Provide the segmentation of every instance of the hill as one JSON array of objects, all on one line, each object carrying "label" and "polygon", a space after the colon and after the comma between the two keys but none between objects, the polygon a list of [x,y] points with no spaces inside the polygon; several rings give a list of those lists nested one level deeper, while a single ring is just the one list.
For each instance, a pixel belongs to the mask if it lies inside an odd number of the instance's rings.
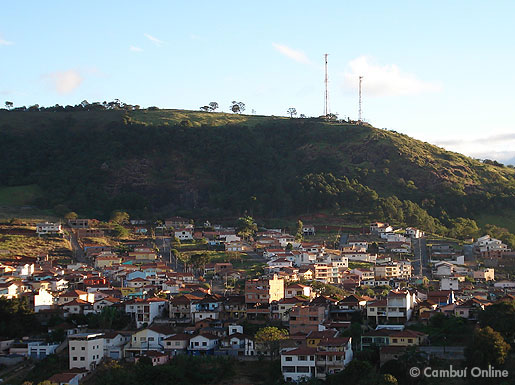
[{"label": "hill", "polygon": [[[280,216],[324,210],[359,210],[372,212],[375,217],[417,216],[429,214],[445,222],[457,217],[475,218],[515,209],[515,169],[481,162],[392,131],[343,122],[327,122],[317,119],[295,119],[175,110],[1,111],[0,117],[0,199],[16,186],[30,186],[29,199],[23,203],[45,208],[57,207],[103,218],[114,209],[127,209],[135,215],[167,215],[188,210],[192,216],[198,209],[213,215],[238,215],[246,211],[255,215]],[[391,212],[398,205],[403,206],[403,212]]]}]

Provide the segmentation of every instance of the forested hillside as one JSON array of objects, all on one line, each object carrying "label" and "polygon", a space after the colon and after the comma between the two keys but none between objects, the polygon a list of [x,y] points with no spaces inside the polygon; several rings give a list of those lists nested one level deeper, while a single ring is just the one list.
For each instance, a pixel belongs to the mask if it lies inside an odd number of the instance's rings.
[{"label": "forested hillside", "polygon": [[39,192],[34,203],[40,207],[53,208],[60,205],[84,215],[106,217],[113,209],[124,209],[136,215],[166,215],[182,210],[206,210],[212,214],[237,215],[246,211],[255,215],[276,217],[323,210],[361,210],[374,213],[378,217],[416,217],[412,222],[431,221],[430,215],[445,223],[456,217],[474,218],[495,211],[515,209],[515,170],[492,162],[481,162],[391,131],[342,122],[327,122],[316,119],[294,119],[172,110],[12,111],[1,110],[0,115],[0,187],[30,185]]}]

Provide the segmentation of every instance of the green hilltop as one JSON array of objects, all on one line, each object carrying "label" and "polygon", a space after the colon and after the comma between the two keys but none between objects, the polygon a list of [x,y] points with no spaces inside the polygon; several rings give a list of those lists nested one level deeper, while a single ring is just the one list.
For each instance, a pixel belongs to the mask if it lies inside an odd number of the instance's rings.
[{"label": "green hilltop", "polygon": [[314,118],[291,118],[177,110],[141,109],[0,111],[0,207],[8,189],[18,186],[30,186],[27,203],[46,209],[58,206],[86,215],[105,217],[114,209],[126,209],[134,215],[166,215],[179,212],[194,215],[199,212],[223,216],[239,215],[245,212],[260,216],[279,217],[326,210],[368,212],[377,219],[392,217],[400,222],[418,224],[426,214],[445,224],[458,217],[476,218],[513,212],[515,208],[515,169],[492,162],[482,162],[392,131],[346,122],[329,122]]}]

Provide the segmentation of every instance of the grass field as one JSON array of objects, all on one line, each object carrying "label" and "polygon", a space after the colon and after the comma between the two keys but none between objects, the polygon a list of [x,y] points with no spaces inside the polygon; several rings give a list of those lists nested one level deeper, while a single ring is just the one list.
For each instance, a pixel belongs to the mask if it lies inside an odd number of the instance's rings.
[{"label": "grass field", "polygon": [[171,125],[180,124],[184,121],[189,121],[193,127],[199,127],[203,125],[217,126],[221,126],[229,124],[244,124],[250,126],[254,126],[259,123],[263,123],[265,120],[278,119],[288,119],[283,117],[272,117],[256,115],[233,114],[220,112],[216,112],[208,113],[199,111],[195,111],[171,109],[164,109],[160,110],[135,110],[128,113],[129,118],[131,122],[152,125]]},{"label": "grass field", "polygon": [[[57,259],[67,258],[71,256],[71,246],[68,240],[56,237],[39,237],[35,234],[9,234],[8,231],[17,231],[11,226],[0,226],[0,249],[2,252],[2,257],[11,258],[16,256],[29,257],[35,257],[48,254],[50,258]],[[26,231],[28,227],[20,227],[19,230]]]},{"label": "grass field", "polygon": [[41,189],[36,185],[27,185],[23,186],[1,187],[0,190],[0,206],[19,206],[30,205],[37,198],[41,195]]}]

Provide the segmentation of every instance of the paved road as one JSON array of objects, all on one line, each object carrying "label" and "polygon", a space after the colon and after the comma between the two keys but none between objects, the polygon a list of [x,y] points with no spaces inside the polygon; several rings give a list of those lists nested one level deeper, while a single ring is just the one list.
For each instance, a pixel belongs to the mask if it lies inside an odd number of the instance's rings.
[{"label": "paved road", "polygon": [[[414,252],[415,260],[413,264],[414,266],[414,273],[419,276],[421,275],[431,277],[431,272],[429,266],[429,260],[427,250],[427,242],[425,237],[421,237],[423,238],[413,239],[412,242]],[[420,269],[420,264],[422,264],[422,269]]]},{"label": "paved road", "polygon": [[82,249],[78,243],[76,234],[75,233],[71,227],[67,226],[65,226],[65,228],[66,232],[70,235],[69,239],[72,247],[72,251],[74,259],[81,263],[87,263],[87,261],[84,255],[84,253]]}]

